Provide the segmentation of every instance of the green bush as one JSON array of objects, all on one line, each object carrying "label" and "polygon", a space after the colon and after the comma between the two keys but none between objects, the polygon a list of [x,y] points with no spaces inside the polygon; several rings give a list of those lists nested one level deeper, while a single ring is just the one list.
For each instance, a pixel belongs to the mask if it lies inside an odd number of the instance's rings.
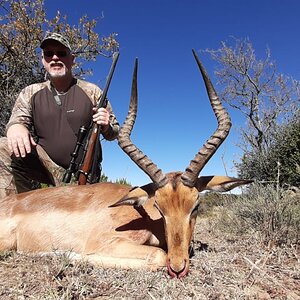
[{"label": "green bush", "polygon": [[120,179],[116,179],[115,183],[126,185],[130,186],[132,184],[128,182],[126,178],[118,178]]},{"label": "green bush", "polygon": [[260,182],[267,182],[276,184],[279,183],[281,187],[290,186],[294,186],[299,187],[300,183],[300,118],[295,118],[286,125],[279,126],[277,133],[274,136],[273,142],[266,151],[256,151],[254,150],[244,154],[241,163],[237,164],[238,173],[241,178],[253,178]]}]

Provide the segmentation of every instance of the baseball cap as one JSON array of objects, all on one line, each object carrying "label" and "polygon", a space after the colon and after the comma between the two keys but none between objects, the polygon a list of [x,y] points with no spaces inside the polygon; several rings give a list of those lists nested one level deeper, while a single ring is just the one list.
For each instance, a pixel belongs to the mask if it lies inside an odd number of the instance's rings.
[{"label": "baseball cap", "polygon": [[62,35],[58,33],[48,33],[43,40],[40,45],[40,48],[43,49],[45,48],[46,44],[46,42],[50,40],[54,40],[60,43],[64,46],[68,48],[71,52],[71,47],[69,42],[67,38]]}]

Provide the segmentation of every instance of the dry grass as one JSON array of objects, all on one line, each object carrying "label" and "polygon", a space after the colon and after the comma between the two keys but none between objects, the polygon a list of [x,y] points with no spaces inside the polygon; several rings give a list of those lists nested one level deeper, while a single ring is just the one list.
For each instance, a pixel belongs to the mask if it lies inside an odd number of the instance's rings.
[{"label": "dry grass", "polygon": [[209,219],[201,218],[197,225],[194,244],[195,254],[191,260],[191,272],[184,280],[170,279],[165,270],[158,272],[148,272],[124,270],[117,270],[97,268],[83,262],[71,262],[66,254],[41,257],[10,252],[2,255],[0,262],[0,299],[111,299],[229,299],[300,299],[300,249],[296,247],[268,249],[256,243],[254,236],[242,239],[232,239],[214,231],[214,223]]},{"label": "dry grass", "polygon": [[260,241],[266,244],[287,245],[296,244],[300,244],[300,189],[295,192],[284,190],[277,190],[271,186],[264,186],[257,184],[253,184],[248,190],[247,194],[233,199],[230,196],[226,199],[227,194],[223,199],[223,204],[220,210],[220,214],[218,217],[218,225],[227,231],[240,235],[256,232]]},{"label": "dry grass", "polygon": [[85,262],[72,262],[68,256],[68,253],[42,257],[11,252],[0,254],[0,300],[23,299],[165,299],[231,299],[258,299],[265,300],[269,299],[292,300],[300,300],[300,246],[278,246],[271,243],[267,245],[261,241],[259,232],[254,231],[243,235],[238,235],[220,225],[220,212],[224,209],[224,205],[220,207],[210,207],[210,213],[201,216],[197,223],[194,239],[194,255],[191,259],[191,270],[189,275],[182,280],[170,279],[165,270],[154,272],[104,269],[100,267],[95,267]]}]

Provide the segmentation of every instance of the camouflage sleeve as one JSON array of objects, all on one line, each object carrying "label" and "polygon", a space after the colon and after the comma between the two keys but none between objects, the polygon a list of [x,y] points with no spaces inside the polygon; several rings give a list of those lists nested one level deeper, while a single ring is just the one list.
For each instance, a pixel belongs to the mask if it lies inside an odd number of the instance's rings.
[{"label": "camouflage sleeve", "polygon": [[8,129],[11,125],[17,124],[21,124],[30,129],[32,125],[32,111],[31,100],[32,96],[35,92],[41,88],[41,86],[37,84],[35,84],[27,87],[23,89],[17,98],[17,99],[12,110],[12,113],[8,123],[7,122],[6,129],[6,133]]}]

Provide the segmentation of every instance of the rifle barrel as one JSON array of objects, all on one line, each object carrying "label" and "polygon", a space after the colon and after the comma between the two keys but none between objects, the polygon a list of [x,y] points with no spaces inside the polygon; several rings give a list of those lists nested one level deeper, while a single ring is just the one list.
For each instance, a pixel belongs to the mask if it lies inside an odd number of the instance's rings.
[{"label": "rifle barrel", "polygon": [[[94,155],[95,144],[97,141],[98,137],[101,132],[101,126],[100,126],[95,123],[93,124],[91,131],[92,129],[88,143],[87,150],[81,167],[79,171],[79,175],[78,184],[81,185],[85,185],[87,181],[88,176],[90,172]],[[112,63],[107,79],[106,84],[100,98],[97,108],[105,107],[104,106],[104,105],[106,101],[108,91],[114,72],[119,56],[119,52],[115,52],[113,55],[113,59]]]}]

